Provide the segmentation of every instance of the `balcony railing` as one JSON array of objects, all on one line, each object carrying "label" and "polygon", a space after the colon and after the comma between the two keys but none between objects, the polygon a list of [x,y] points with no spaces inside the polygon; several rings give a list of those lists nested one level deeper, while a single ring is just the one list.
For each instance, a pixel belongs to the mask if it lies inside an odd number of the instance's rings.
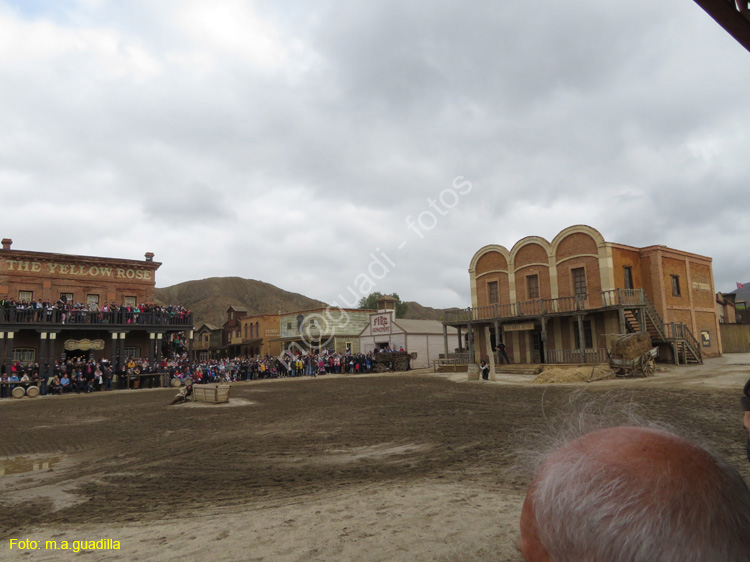
[{"label": "balcony railing", "polygon": [[615,289],[601,292],[601,306],[592,307],[588,300],[588,295],[581,295],[551,299],[540,299],[509,304],[499,304],[456,310],[449,310],[445,312],[443,321],[447,323],[469,322],[473,321],[546,316],[551,315],[571,313],[615,306],[640,306],[646,304],[645,294],[642,289]]},{"label": "balcony railing", "polygon": [[191,327],[193,322],[192,314],[180,313],[171,313],[163,311],[153,312],[133,312],[121,311],[93,312],[85,310],[77,310],[65,311],[57,309],[37,309],[33,308],[17,309],[12,307],[0,309],[0,326],[16,324],[27,325],[52,325],[89,326],[94,325],[102,327],[109,326],[127,327],[144,326],[180,326]]}]

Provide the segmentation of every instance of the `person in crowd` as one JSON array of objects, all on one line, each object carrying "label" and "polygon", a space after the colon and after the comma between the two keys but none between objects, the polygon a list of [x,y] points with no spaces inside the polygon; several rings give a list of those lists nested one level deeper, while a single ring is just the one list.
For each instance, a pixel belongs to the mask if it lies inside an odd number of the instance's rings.
[{"label": "person in crowd", "polygon": [[61,387],[62,393],[68,393],[72,391],[71,381],[67,373],[68,372],[64,372],[59,380],[60,385]]},{"label": "person in crowd", "polygon": [[62,395],[63,391],[62,383],[60,378],[57,374],[53,374],[50,378],[48,385],[49,393],[55,395]]},{"label": "person in crowd", "polygon": [[489,380],[489,373],[490,369],[485,360],[480,361],[480,368],[481,378],[484,380]]}]

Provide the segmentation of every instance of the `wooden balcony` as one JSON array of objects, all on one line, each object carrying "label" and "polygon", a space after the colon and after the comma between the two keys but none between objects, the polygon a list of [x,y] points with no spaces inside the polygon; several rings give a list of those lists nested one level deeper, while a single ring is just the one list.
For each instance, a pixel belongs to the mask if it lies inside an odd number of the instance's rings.
[{"label": "wooden balcony", "polygon": [[23,329],[88,329],[108,329],[115,328],[119,330],[136,328],[143,329],[161,328],[170,327],[188,329],[192,329],[193,320],[192,314],[160,312],[128,312],[124,311],[108,312],[92,312],[84,310],[63,311],[56,309],[17,309],[11,308],[0,309],[0,331],[13,331]]},{"label": "wooden balcony", "polygon": [[543,299],[505,304],[496,304],[457,310],[450,310],[445,312],[443,319],[443,324],[463,324],[480,323],[497,320],[502,321],[540,318],[544,317],[567,316],[577,313],[585,313],[624,308],[645,307],[649,300],[642,289],[616,289],[601,292],[601,305],[592,305],[587,295],[581,295],[551,299]]}]

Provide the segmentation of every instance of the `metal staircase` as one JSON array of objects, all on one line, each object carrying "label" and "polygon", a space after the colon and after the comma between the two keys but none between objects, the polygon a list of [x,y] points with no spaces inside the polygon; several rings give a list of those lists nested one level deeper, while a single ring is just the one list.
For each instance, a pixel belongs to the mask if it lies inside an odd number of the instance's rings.
[{"label": "metal staircase", "polygon": [[678,360],[684,364],[692,363],[697,364],[703,364],[702,353],[699,343],[685,323],[665,323],[655,308],[647,295],[643,291],[639,306],[624,309],[625,324],[628,332],[646,331],[655,345],[664,344],[672,346]]}]

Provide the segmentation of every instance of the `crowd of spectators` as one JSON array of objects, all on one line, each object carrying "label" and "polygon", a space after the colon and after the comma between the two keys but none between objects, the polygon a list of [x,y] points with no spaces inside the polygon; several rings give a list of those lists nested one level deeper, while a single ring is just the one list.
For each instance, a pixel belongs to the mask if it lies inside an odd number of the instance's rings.
[{"label": "crowd of spectators", "polygon": [[125,389],[166,386],[172,384],[172,379],[190,379],[196,384],[245,381],[291,377],[315,376],[327,374],[359,374],[372,372],[375,363],[372,353],[336,353],[331,350],[325,350],[317,354],[309,354],[285,352],[282,356],[244,357],[198,361],[189,361],[184,345],[177,339],[170,344],[175,351],[160,361],[147,358],[126,358],[118,365],[102,359],[71,358],[65,361],[58,361],[42,371],[38,364],[27,365],[17,362],[7,368],[5,364],[0,365],[0,398],[9,397],[16,386],[38,386],[42,395],[51,394],[86,393]]},{"label": "crowd of spectators", "polygon": [[180,305],[164,305],[145,303],[135,306],[127,304],[105,303],[101,306],[94,302],[89,303],[71,302],[63,297],[56,302],[40,299],[33,301],[2,299],[0,303],[1,318],[6,322],[73,323],[143,324],[159,324],[168,325],[189,323],[191,316],[190,310]]}]

